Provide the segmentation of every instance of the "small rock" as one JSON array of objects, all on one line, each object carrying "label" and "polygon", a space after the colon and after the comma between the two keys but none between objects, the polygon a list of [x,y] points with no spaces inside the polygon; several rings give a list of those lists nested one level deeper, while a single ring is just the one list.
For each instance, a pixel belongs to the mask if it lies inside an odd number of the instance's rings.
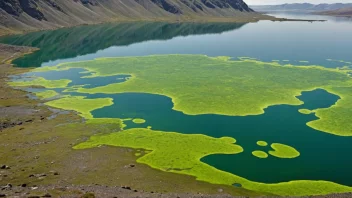
[{"label": "small rock", "polygon": [[131,187],[127,186],[122,186],[123,189],[131,190]]},{"label": "small rock", "polygon": [[50,173],[52,173],[54,175],[61,175],[56,171],[50,171]]},{"label": "small rock", "polygon": [[32,190],[35,190],[39,188],[35,186],[36,187],[31,187]]},{"label": "small rock", "polygon": [[46,194],[41,197],[53,197],[48,193],[46,193]]},{"label": "small rock", "polygon": [[223,192],[223,189],[219,188],[221,189],[218,189],[219,194],[220,193]]},{"label": "small rock", "polygon": [[27,187],[27,184],[21,184],[21,187]]},{"label": "small rock", "polygon": [[6,195],[4,194],[0,194],[0,197],[6,197]]},{"label": "small rock", "polygon": [[4,190],[8,190],[12,188],[12,184],[8,183],[6,186],[2,186],[2,188],[0,189]]},{"label": "small rock", "polygon": [[10,167],[6,165],[2,165],[0,169],[10,169]]},{"label": "small rock", "polygon": [[134,192],[138,192],[138,190],[134,190]]},{"label": "small rock", "polygon": [[135,164],[131,164],[128,166],[132,167],[135,167]]}]

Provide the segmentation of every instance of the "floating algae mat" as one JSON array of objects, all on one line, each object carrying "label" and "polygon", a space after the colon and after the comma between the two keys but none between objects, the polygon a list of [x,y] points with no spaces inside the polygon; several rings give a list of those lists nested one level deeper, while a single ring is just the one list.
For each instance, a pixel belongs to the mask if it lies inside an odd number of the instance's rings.
[{"label": "floating algae mat", "polygon": [[352,159],[347,156],[352,147],[352,81],[349,75],[351,71],[347,69],[330,69],[315,65],[294,66],[279,62],[264,62],[250,58],[242,58],[233,61],[228,57],[210,57],[202,55],[155,55],[136,57],[102,58],[91,61],[66,63],[55,66],[38,68],[25,75],[27,80],[10,82],[11,86],[43,86],[43,99],[58,93],[64,97],[45,102],[48,106],[76,111],[89,122],[102,123],[118,122],[125,126],[123,131],[93,136],[87,141],[73,147],[77,149],[87,149],[103,145],[127,147],[152,151],[139,157],[137,161],[163,171],[191,175],[200,180],[212,183],[240,186],[247,189],[281,195],[310,195],[352,191],[351,169]]}]

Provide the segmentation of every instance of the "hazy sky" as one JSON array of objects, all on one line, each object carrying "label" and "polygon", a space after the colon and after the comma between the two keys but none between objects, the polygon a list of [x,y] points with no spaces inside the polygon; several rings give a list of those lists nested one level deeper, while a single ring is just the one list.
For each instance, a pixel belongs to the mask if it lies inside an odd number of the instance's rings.
[{"label": "hazy sky", "polygon": [[275,4],[294,3],[305,3],[305,2],[314,4],[325,3],[352,3],[352,0],[244,0],[247,4],[252,5],[264,4],[268,5]]}]

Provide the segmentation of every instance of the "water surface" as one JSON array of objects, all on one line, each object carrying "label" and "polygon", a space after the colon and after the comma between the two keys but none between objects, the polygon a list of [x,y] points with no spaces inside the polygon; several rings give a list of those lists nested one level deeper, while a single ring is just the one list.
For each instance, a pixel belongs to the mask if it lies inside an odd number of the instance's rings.
[{"label": "water surface", "polygon": [[[251,57],[266,61],[276,60],[282,63],[304,65],[314,64],[329,67],[351,66],[352,58],[352,23],[351,19],[295,13],[272,13],[277,16],[288,18],[317,19],[326,19],[328,22],[280,22],[262,21],[255,23],[172,23],[127,23],[94,25],[31,33],[0,38],[0,42],[11,44],[32,46],[42,48],[37,52],[27,55],[14,61],[20,67],[55,65],[66,62],[88,60],[101,57],[135,56],[161,54],[203,54],[211,56]],[[341,137],[321,132],[306,126],[307,122],[317,119],[313,114],[305,115],[297,111],[302,108],[313,109],[330,107],[340,98],[321,89],[310,92],[305,92],[299,98],[306,103],[300,106],[277,105],[266,109],[265,114],[256,116],[188,115],[172,110],[173,105],[170,98],[158,95],[135,93],[86,95],[89,98],[100,98],[110,97],[114,99],[114,105],[93,111],[94,117],[128,118],[144,118],[147,122],[139,125],[126,120],[127,128],[152,126],[154,130],[173,131],[188,134],[200,133],[215,137],[231,136],[245,149],[243,153],[235,155],[213,155],[205,157],[202,161],[222,170],[227,171],[254,181],[273,183],[285,181],[306,179],[331,181],[351,186],[352,162],[348,152],[352,150],[352,139],[348,137]],[[66,71],[39,73],[28,73],[23,76],[41,76],[50,80],[69,79],[73,81],[70,85],[83,85],[89,88],[125,81],[128,75],[93,78],[80,78],[87,75],[80,69],[71,69]],[[258,140],[288,144],[296,148],[302,154],[296,159],[280,159],[270,156],[266,159],[258,159],[250,153],[255,150],[269,151],[269,147],[260,147],[255,144]],[[85,95],[85,94],[70,93],[74,95]],[[55,89],[60,92],[64,89]]]}]

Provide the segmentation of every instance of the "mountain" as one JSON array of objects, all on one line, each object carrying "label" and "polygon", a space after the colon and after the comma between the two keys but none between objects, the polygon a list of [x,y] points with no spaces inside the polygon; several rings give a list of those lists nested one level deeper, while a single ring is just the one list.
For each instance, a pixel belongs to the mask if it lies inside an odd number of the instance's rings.
[{"label": "mountain", "polygon": [[19,31],[30,31],[44,29],[49,29],[86,24],[102,23],[101,22],[141,20],[148,21],[231,21],[244,22],[257,21],[260,19],[273,19],[273,17],[266,16],[255,12],[242,0],[0,0],[0,31],[9,33]]},{"label": "mountain", "polygon": [[254,10],[259,12],[274,11],[305,11],[309,12],[316,11],[323,11],[334,10],[348,7],[352,7],[352,3],[345,3],[325,4],[319,4],[301,3],[293,3],[295,4],[291,4],[271,5],[255,5],[249,6]]},{"label": "mountain", "polygon": [[101,24],[86,26],[80,26],[69,28],[62,28],[57,30],[33,32],[26,34],[11,35],[4,37],[0,37],[0,43],[4,43],[19,46],[31,46],[41,49],[13,61],[13,63],[21,67],[30,67],[41,66],[42,63],[56,60],[70,58],[84,55],[94,53],[100,50],[113,46],[125,46],[146,41],[157,40],[166,40],[181,36],[204,34],[217,34],[238,29],[247,23],[177,23],[155,22],[125,22],[127,23]]},{"label": "mountain", "polygon": [[312,12],[315,14],[323,15],[340,16],[347,16],[352,17],[352,7],[345,7],[347,8],[342,8],[334,10],[324,11],[316,12]]}]

